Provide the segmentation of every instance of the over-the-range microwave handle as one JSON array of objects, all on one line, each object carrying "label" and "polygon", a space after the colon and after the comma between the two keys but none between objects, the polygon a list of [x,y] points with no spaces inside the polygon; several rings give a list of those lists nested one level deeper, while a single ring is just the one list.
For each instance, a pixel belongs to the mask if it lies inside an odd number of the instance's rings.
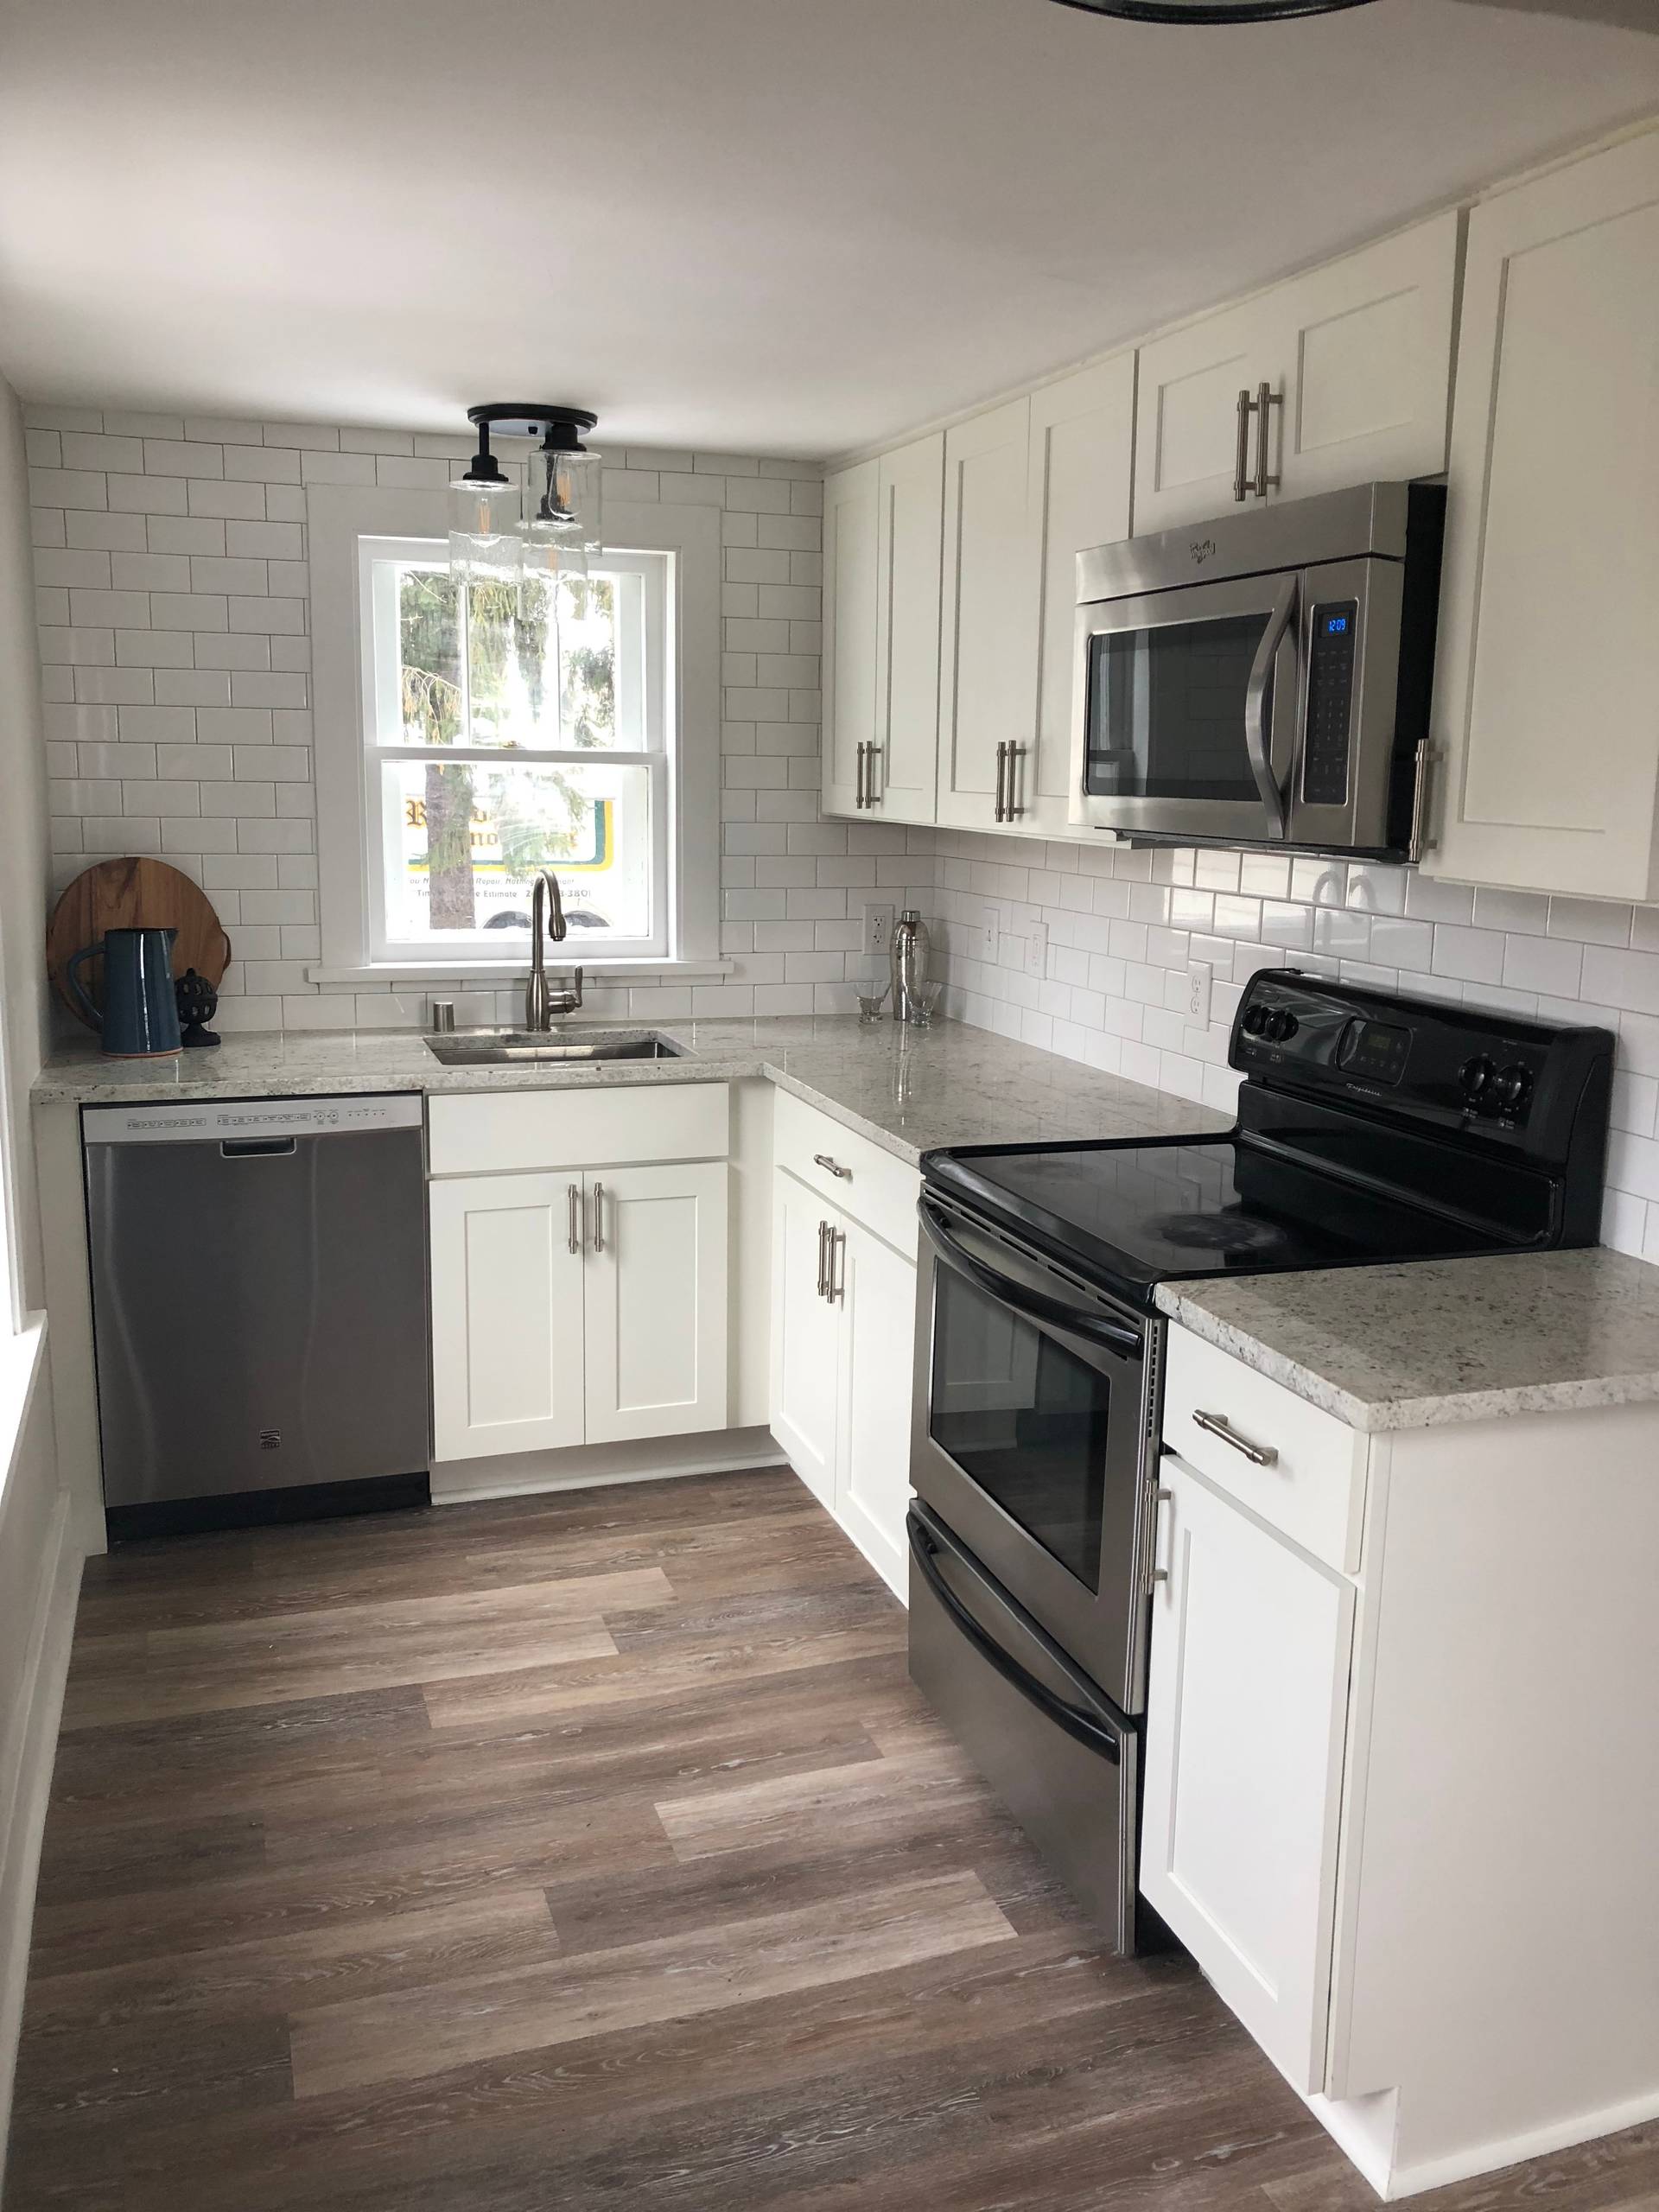
[{"label": "over-the-range microwave handle", "polygon": [[1300,577],[1293,573],[1282,582],[1250,671],[1245,700],[1245,731],[1247,753],[1252,775],[1267,815],[1269,836],[1283,841],[1287,836],[1287,817],[1285,794],[1274,775],[1271,754],[1271,735],[1268,724],[1268,704],[1278,651],[1297,613]]},{"label": "over-the-range microwave handle", "polygon": [[1072,1306],[1007,1279],[974,1257],[950,1232],[944,1216],[925,1192],[918,1201],[918,1211],[924,1231],[940,1255],[988,1295],[1012,1310],[1103,1344],[1128,1359],[1144,1358],[1146,1344],[1141,1332],[1130,1325],[1117,1323],[1104,1315]]}]

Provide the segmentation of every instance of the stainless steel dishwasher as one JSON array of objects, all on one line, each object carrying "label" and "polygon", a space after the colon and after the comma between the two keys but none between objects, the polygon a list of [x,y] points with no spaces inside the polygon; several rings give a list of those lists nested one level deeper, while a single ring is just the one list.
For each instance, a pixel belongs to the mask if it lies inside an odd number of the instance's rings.
[{"label": "stainless steel dishwasher", "polygon": [[418,1094],[137,1104],[84,1109],[83,1121],[105,1499],[111,1538],[424,1502],[428,1496],[429,1416],[423,1111]]}]

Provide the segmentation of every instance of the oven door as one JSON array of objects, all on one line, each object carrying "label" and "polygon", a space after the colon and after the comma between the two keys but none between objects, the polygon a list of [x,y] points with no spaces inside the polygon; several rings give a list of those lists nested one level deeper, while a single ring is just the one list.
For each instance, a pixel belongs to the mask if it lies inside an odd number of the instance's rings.
[{"label": "oven door", "polygon": [[1289,842],[1289,806],[1300,709],[1304,574],[1297,569],[1085,604],[1077,607],[1071,819],[1080,826],[1192,840],[1215,839],[1255,843]]},{"label": "oven door", "polygon": [[932,1262],[919,1313],[912,1485],[922,1500],[973,1553],[1040,1627],[1123,1713],[1136,1714],[1143,1704],[1146,1611],[1143,1551],[1150,1509],[1144,1443],[1153,1418],[1146,1320],[1009,1241],[1002,1233],[932,1190],[925,1190],[918,1211]]}]

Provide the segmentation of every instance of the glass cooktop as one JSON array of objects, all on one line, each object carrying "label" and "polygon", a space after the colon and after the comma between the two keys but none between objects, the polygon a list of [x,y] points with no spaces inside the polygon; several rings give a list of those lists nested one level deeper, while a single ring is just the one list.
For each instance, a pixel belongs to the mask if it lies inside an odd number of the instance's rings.
[{"label": "glass cooktop", "polygon": [[1464,1255],[1494,1249],[1494,1237],[1422,1207],[1367,1193],[1235,1137],[1207,1140],[1029,1147],[973,1147],[929,1155],[922,1165],[929,1185],[959,1195],[1055,1258],[1148,1303],[1154,1283],[1173,1279]]}]

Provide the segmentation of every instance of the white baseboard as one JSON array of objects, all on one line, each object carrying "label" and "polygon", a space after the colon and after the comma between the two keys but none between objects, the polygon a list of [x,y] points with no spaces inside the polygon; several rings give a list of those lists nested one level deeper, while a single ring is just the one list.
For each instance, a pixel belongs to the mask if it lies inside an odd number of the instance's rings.
[{"label": "white baseboard", "polygon": [[7,2139],[42,1835],[49,1795],[83,1562],[82,1554],[73,1535],[72,1500],[66,1492],[56,1499],[41,1567],[39,1600],[30,1630],[18,1704],[20,1738],[9,1806],[0,1806],[0,1836],[3,1836],[3,1857],[0,1859],[0,2156]]},{"label": "white baseboard", "polygon": [[1395,2167],[1385,2192],[1388,2202],[1396,2201],[1540,2158],[1659,2119],[1658,2089],[1611,2106],[1440,2157]]},{"label": "white baseboard", "polygon": [[431,1472],[431,1494],[434,1505],[524,1497],[681,1477],[745,1471],[788,1464],[767,1429],[749,1428],[614,1445],[570,1447],[565,1450],[509,1454],[434,1465]]}]

